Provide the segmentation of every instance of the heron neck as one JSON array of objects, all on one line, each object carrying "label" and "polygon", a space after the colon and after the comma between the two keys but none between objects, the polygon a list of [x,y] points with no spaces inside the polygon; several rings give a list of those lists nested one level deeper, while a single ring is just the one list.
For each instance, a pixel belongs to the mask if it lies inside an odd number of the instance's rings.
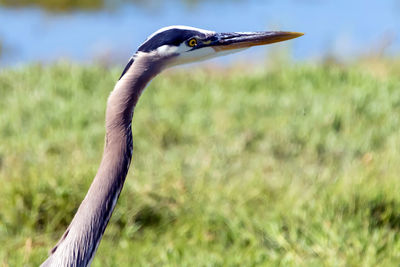
[{"label": "heron neck", "polygon": [[87,194],[81,204],[71,223],[58,243],[53,249],[49,258],[41,266],[88,266],[93,258],[115,206],[124,183],[129,167],[132,155],[132,138],[131,123],[134,108],[142,92],[151,79],[160,72],[161,68],[151,67],[153,62],[145,58],[137,58],[115,86],[108,99],[106,114],[106,141],[102,160],[100,166]]},{"label": "heron neck", "polygon": [[124,128],[130,125],[132,119],[134,107],[135,107],[140,96],[144,89],[151,79],[161,72],[163,68],[163,64],[160,61],[156,62],[151,57],[144,55],[143,55],[130,59],[134,61],[128,63],[129,68],[120,79],[115,86],[108,99],[106,115],[106,129],[108,134],[117,128]]}]

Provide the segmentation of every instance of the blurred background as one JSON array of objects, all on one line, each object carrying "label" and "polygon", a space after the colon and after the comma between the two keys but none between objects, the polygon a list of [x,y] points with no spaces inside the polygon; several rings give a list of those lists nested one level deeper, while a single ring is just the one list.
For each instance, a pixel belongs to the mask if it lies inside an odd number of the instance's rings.
[{"label": "blurred background", "polygon": [[[277,29],[305,32],[306,36],[301,41],[279,44],[280,49],[288,49],[293,60],[318,60],[333,57],[341,61],[348,61],[360,57],[374,55],[392,56],[400,50],[400,41],[397,35],[400,28],[400,1],[396,0],[377,1],[373,0],[224,0],[217,1],[201,0],[173,0],[169,1],[153,0],[146,1],[142,0],[87,0],[83,1],[69,0],[56,1],[52,0],[0,0],[0,66],[14,66],[22,63],[35,62],[51,62],[63,59],[85,63],[92,62],[107,64],[119,64],[124,63],[149,34],[164,26],[183,24],[218,31],[245,31]],[[266,48],[250,49],[234,58],[239,61],[252,56],[252,60],[264,59]],[[213,62],[227,62],[229,58],[215,59]]]},{"label": "blurred background", "polygon": [[222,32],[236,31],[281,30],[306,32],[301,38],[263,47],[256,47],[234,55],[215,59],[199,64],[164,73],[152,81],[138,103],[133,120],[134,156],[124,187],[92,266],[399,266],[400,258],[400,134],[400,0],[135,0],[0,0],[0,267],[17,266],[39,266],[68,226],[97,171],[104,144],[104,117],[107,98],[128,59],[150,34],[164,26],[181,24]]}]

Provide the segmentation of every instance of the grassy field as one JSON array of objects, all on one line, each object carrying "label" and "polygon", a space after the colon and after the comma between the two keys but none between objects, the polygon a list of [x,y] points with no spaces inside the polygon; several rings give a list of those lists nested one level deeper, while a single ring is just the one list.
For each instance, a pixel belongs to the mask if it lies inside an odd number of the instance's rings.
[{"label": "grassy field", "polygon": [[[134,149],[133,162],[123,191],[92,266],[398,266],[400,259],[400,70],[395,64],[378,62],[341,67],[332,65],[289,65],[267,70],[261,66],[252,70],[237,68],[229,70],[185,68],[166,72],[152,82],[140,99],[133,121]],[[88,188],[100,162],[104,139],[104,116],[106,99],[121,70],[63,64],[48,67],[28,66],[18,70],[1,70],[0,78],[0,266],[36,266],[42,261],[68,225]]]}]

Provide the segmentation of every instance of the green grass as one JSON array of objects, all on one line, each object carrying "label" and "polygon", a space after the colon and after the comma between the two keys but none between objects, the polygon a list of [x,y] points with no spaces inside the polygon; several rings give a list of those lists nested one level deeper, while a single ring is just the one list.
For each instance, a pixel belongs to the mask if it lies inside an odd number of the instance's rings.
[{"label": "green grass", "polygon": [[[144,92],[135,111],[133,123],[134,147],[133,162],[120,198],[92,266],[397,266],[400,261],[400,77],[398,70],[373,75],[362,64],[350,67],[294,65],[268,70],[257,68],[253,72],[241,69],[223,70],[189,68],[169,71],[156,78]],[[42,261],[68,225],[88,188],[100,162],[104,139],[104,116],[106,99],[121,71],[64,64],[47,67],[30,66],[17,70],[1,70],[0,78],[0,266],[36,266]]]}]

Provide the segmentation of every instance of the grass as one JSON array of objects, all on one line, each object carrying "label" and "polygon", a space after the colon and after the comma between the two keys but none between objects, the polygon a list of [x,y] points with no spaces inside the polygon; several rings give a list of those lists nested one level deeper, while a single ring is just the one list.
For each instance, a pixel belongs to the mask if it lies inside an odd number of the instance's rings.
[{"label": "grass", "polygon": [[[134,159],[123,191],[92,266],[395,266],[400,262],[400,182],[400,134],[400,71],[387,62],[388,72],[372,71],[361,63],[350,67],[297,65],[268,70],[261,69],[245,70],[192,69],[168,71],[155,79],[141,97],[133,118]],[[89,186],[100,162],[104,139],[104,116],[106,99],[120,71],[65,64],[50,66],[28,66],[18,70],[5,69],[0,72],[0,266],[38,266],[67,226]]]}]

